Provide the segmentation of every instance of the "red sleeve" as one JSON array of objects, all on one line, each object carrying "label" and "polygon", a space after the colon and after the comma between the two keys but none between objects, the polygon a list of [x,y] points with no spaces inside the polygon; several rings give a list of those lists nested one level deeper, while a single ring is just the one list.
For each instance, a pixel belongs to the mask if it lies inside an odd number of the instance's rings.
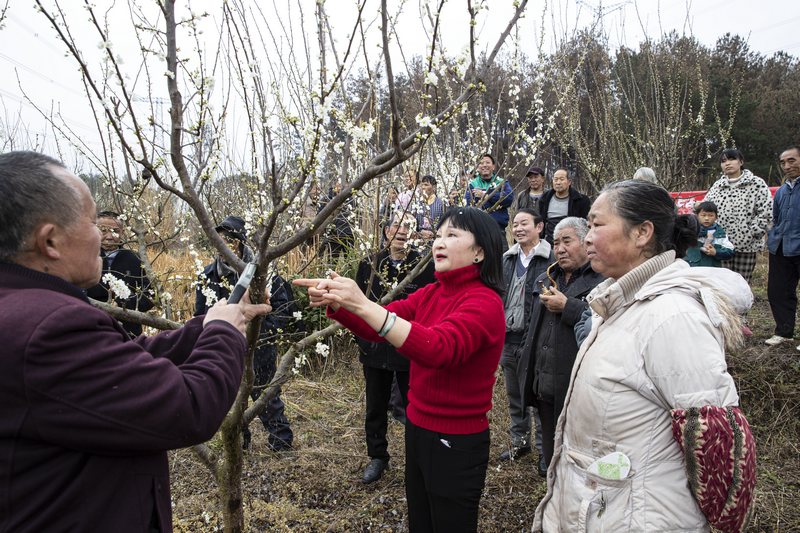
[{"label": "red sleeve", "polygon": [[[326,316],[338,322],[356,335],[370,342],[385,342],[384,338],[377,335],[377,332],[362,319],[358,316],[341,307],[335,313],[329,306],[326,310]],[[412,330],[414,326],[413,320],[415,315],[415,309],[420,302],[425,300],[426,296],[435,286],[435,284],[427,285],[412,293],[405,299],[392,301],[384,307],[390,311],[396,313],[398,317],[402,318],[412,323]]]},{"label": "red sleeve", "polygon": [[451,312],[442,317],[434,324],[425,326],[413,321],[411,330],[404,344],[398,349],[399,353],[421,365],[436,368],[449,367],[459,365],[484,348],[495,343],[505,335],[505,322],[502,302],[496,293],[487,288],[473,289],[466,293]]}]

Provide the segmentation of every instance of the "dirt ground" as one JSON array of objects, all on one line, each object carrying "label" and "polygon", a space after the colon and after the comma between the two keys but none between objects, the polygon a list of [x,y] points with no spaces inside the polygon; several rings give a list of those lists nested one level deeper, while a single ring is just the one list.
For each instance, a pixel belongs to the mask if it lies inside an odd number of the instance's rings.
[{"label": "dirt ground", "polygon": [[[404,453],[402,425],[390,422],[390,468],[379,482],[365,487],[359,480],[367,460],[363,432],[363,378],[353,345],[347,337],[336,338],[329,359],[290,383],[283,394],[295,434],[295,451],[274,454],[267,449],[265,432],[257,419],[251,426],[254,436],[253,445],[246,454],[245,475],[245,505],[249,531],[343,532],[358,531],[407,531],[403,478]],[[762,341],[771,335],[773,325],[766,298],[766,271],[761,260],[753,283],[756,300],[748,319],[755,334],[741,350],[728,356],[729,369],[736,380],[743,406],[755,434],[759,452],[756,510],[748,532],[800,532],[800,355],[794,344],[768,349]],[[545,492],[544,481],[536,475],[534,453],[512,463],[501,463],[496,458],[510,442],[507,436],[508,418],[504,387],[500,378],[496,385],[491,419],[492,447],[486,485],[481,503],[480,530],[487,532],[528,532],[536,505]],[[220,518],[214,481],[187,449],[171,453],[175,531],[213,531],[219,528]]]}]

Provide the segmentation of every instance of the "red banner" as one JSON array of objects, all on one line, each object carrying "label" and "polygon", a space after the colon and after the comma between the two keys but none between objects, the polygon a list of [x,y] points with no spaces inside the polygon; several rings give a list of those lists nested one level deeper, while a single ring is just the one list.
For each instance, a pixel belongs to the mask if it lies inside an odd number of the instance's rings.
[{"label": "red banner", "polygon": [[[695,203],[702,202],[706,195],[707,191],[703,190],[703,191],[670,192],[670,194],[675,201],[679,214],[689,214],[694,212],[694,207]],[[771,196],[772,194],[773,198],[778,187],[770,187]]]}]

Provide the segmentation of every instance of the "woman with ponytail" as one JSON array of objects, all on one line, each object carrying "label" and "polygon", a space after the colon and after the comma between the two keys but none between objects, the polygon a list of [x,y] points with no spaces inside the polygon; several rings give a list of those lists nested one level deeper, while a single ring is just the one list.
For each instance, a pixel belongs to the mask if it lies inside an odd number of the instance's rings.
[{"label": "woman with ponytail", "polygon": [[652,183],[629,180],[608,185],[595,202],[589,214],[590,229],[585,241],[592,269],[608,277],[587,298],[593,311],[592,327],[576,358],[566,400],[556,431],[555,453],[548,474],[548,492],[536,511],[534,531],[709,531],[709,523],[725,531],[740,531],[746,521],[755,482],[755,447],[747,422],[739,409],[737,389],[726,367],[725,350],[742,341],[738,315],[752,303],[752,295],[742,277],[722,269],[692,268],[681,258],[696,239],[696,220],[690,216],[677,216],[673,201],[664,189]]}]

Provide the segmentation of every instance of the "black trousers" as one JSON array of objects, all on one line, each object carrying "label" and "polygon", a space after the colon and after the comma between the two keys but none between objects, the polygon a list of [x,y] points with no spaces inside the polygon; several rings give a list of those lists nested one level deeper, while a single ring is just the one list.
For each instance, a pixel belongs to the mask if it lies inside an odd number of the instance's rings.
[{"label": "black trousers", "polygon": [[[285,405],[280,396],[280,390],[273,398],[268,401],[266,407],[258,416],[268,434],[268,446],[274,451],[290,448],[293,443],[293,434],[288,417],[285,413]],[[277,353],[273,350],[256,354],[258,360],[254,360],[254,386],[251,392],[251,399],[256,400],[261,396],[262,392],[272,380],[276,371],[276,361]],[[249,427],[243,426],[242,431],[245,441],[249,442],[251,435]]]},{"label": "black trousers", "polygon": [[775,323],[775,334],[783,337],[790,338],[794,337],[795,321],[798,300],[796,292],[800,278],[800,256],[787,257],[782,254],[782,246],[779,246],[776,254],[769,254],[768,293],[768,298]]},{"label": "black trousers", "polygon": [[490,437],[488,429],[479,433],[463,435],[452,435],[439,433],[420,428],[407,421],[405,434],[406,448],[406,494],[408,505],[409,529],[412,533],[429,532],[447,533],[452,532],[477,532],[480,498],[484,487],[489,455]]},{"label": "black trousers", "polygon": [[542,430],[542,453],[546,464],[548,468],[554,454],[554,445],[555,429],[560,411],[557,414],[555,404],[540,400],[536,400],[538,410],[541,422]]},{"label": "black trousers", "polygon": [[409,385],[409,371],[396,371],[371,367],[363,365],[366,389],[366,403],[365,428],[368,456],[373,459],[380,458],[389,461],[387,436],[388,418],[388,413],[393,385],[393,379],[396,377],[404,408],[407,404],[407,397]]}]

